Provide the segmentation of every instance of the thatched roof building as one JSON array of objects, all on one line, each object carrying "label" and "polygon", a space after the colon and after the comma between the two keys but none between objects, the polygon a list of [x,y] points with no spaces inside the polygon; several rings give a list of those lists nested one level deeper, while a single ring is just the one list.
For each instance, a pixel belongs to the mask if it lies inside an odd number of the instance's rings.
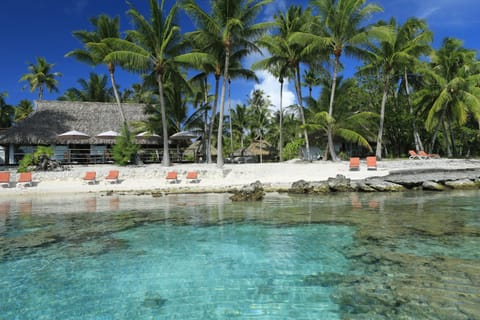
[{"label": "thatched roof building", "polygon": [[[25,119],[14,126],[3,132],[0,138],[0,144],[29,145],[42,145],[76,143],[89,144],[110,144],[114,143],[114,139],[99,139],[94,137],[100,133],[111,130],[121,132],[122,120],[116,103],[79,102],[63,101],[35,101],[36,110]],[[122,104],[123,109],[127,123],[130,123],[148,119],[144,111],[146,105],[140,104]],[[89,135],[90,139],[80,140],[60,140],[57,135],[71,130],[74,130],[83,132]]]}]

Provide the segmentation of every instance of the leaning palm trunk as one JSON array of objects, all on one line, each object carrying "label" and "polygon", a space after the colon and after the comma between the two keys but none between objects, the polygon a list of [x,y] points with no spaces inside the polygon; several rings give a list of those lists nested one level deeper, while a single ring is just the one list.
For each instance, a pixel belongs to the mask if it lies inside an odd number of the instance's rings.
[{"label": "leaning palm trunk", "polygon": [[304,127],[304,132],[306,151],[306,157],[309,161],[310,159],[310,150],[308,133],[306,127],[306,123],[304,114],[303,109],[303,103],[300,85],[300,74],[298,66],[297,65],[296,73],[297,77],[296,75],[295,86],[297,95],[298,105],[299,110],[302,123]]},{"label": "leaning palm trunk", "polygon": [[118,92],[114,75],[114,68],[113,64],[112,66],[109,65],[108,67],[113,90],[114,92],[115,99],[122,119],[122,122],[125,126],[126,124],[126,119],[123,110]]},{"label": "leaning palm trunk", "polygon": [[165,105],[164,91],[163,84],[162,75],[158,73],[157,78],[159,92],[160,104],[162,124],[163,134],[162,133],[163,139],[163,157],[162,162],[164,166],[170,166],[169,150],[168,141],[168,131],[166,118]]},{"label": "leaning palm trunk", "polygon": [[[338,69],[339,63],[339,57],[336,57],[334,66],[334,70],[332,79],[332,83],[330,99],[329,108],[329,118],[332,119],[333,117],[333,108],[335,95],[337,76]],[[335,152],[333,141],[333,130],[331,121],[329,119],[327,126],[328,149],[331,155],[331,157],[333,161],[337,161],[338,160]],[[328,157],[325,157],[326,161]]]},{"label": "leaning palm trunk", "polygon": [[230,54],[230,48],[228,44],[226,46],[225,59],[224,74],[222,87],[221,100],[220,106],[219,121],[217,141],[217,167],[221,168],[224,164],[223,153],[223,123],[225,100],[226,92],[226,88],[228,77],[229,60]]},{"label": "leaning palm trunk", "polygon": [[283,111],[283,77],[280,81],[280,99],[279,108],[280,112],[279,119],[279,161],[282,162],[283,160]]},{"label": "leaning palm trunk", "polygon": [[388,93],[388,89],[390,81],[390,77],[387,73],[384,87],[383,94],[382,98],[380,116],[380,121],[377,139],[376,152],[376,158],[379,160],[383,159],[382,158],[382,143],[383,133],[385,114],[385,109]]},{"label": "leaning palm trunk", "polygon": [[[423,150],[424,150],[423,144],[420,138],[415,118],[413,118],[413,134],[416,151]],[[404,69],[405,87],[407,97],[407,101],[410,109],[410,114],[413,115],[413,111],[410,94],[408,79],[407,73],[407,69],[406,68]]]},{"label": "leaning palm trunk", "polygon": [[215,85],[215,92],[213,108],[212,112],[211,117],[208,135],[207,142],[207,163],[212,163],[211,150],[211,145],[214,127],[215,120],[217,111],[219,86],[219,82],[220,76],[215,75],[215,80],[216,78]]}]

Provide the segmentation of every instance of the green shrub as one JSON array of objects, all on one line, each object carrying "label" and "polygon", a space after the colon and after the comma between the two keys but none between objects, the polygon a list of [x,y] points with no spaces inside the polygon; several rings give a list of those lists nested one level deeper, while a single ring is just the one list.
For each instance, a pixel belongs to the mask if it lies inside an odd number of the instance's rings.
[{"label": "green shrub", "polygon": [[288,160],[296,158],[298,158],[300,149],[304,144],[304,140],[302,139],[297,139],[293,141],[288,143],[287,144],[283,150],[283,156],[284,160]]},{"label": "green shrub", "polygon": [[135,142],[134,137],[125,125],[122,130],[121,136],[117,137],[116,141],[112,148],[112,157],[115,163],[119,165],[126,165],[129,163],[135,163],[135,157],[140,149],[140,146]]}]

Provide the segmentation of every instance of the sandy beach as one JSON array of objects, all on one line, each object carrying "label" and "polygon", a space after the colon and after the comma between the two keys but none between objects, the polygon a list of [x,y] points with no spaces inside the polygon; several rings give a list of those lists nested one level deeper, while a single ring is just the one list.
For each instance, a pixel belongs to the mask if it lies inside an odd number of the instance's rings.
[{"label": "sandy beach", "polygon": [[[166,192],[218,192],[230,190],[259,180],[266,188],[289,188],[294,181],[304,180],[310,182],[325,181],[340,174],[352,180],[360,180],[372,177],[381,177],[397,171],[411,171],[427,169],[455,170],[460,169],[480,169],[480,160],[462,159],[447,159],[413,160],[401,159],[403,160],[387,160],[379,161],[377,170],[367,170],[366,165],[363,160],[359,171],[349,171],[349,163],[345,161],[339,162],[324,161],[306,162],[295,160],[280,163],[246,164],[225,164],[223,168],[219,168],[214,164],[175,164],[169,167],[165,167],[159,164],[151,164],[139,166],[92,165],[84,166],[72,166],[69,170],[54,172],[33,172],[33,186],[23,188],[17,187],[15,182],[18,176],[15,170],[11,169],[11,182],[10,187],[3,187],[0,191],[0,198],[33,194],[41,195],[71,193],[129,192],[153,191]],[[120,180],[118,184],[107,183],[104,179],[110,170],[120,170]],[[85,184],[82,179],[86,171],[95,171],[97,175],[97,184]],[[194,183],[185,180],[185,176],[188,171],[198,171],[200,182]],[[168,171],[177,171],[179,180],[176,184],[165,180]]]}]

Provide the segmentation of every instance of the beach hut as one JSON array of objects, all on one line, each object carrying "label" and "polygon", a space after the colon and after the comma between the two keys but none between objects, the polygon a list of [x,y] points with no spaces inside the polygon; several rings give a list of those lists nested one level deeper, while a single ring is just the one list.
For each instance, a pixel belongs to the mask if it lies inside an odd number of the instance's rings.
[{"label": "beach hut", "polygon": [[[118,106],[114,103],[81,102],[77,101],[48,101],[44,100],[35,102],[35,111],[25,119],[14,126],[4,131],[0,140],[0,145],[6,147],[6,156],[5,163],[10,164],[17,164],[24,154],[34,152],[38,145],[54,146],[54,158],[59,161],[65,161],[65,154],[71,154],[71,160],[77,163],[95,161],[101,161],[106,150],[115,143],[115,139],[108,137],[102,137],[101,133],[105,133],[109,131],[121,132],[123,122],[118,110]],[[128,124],[135,122],[148,120],[144,111],[146,105],[125,103],[122,107]],[[63,137],[59,135],[74,130],[87,134],[88,138],[77,136]],[[142,144],[158,146],[160,142],[156,140],[142,142]]]}]

